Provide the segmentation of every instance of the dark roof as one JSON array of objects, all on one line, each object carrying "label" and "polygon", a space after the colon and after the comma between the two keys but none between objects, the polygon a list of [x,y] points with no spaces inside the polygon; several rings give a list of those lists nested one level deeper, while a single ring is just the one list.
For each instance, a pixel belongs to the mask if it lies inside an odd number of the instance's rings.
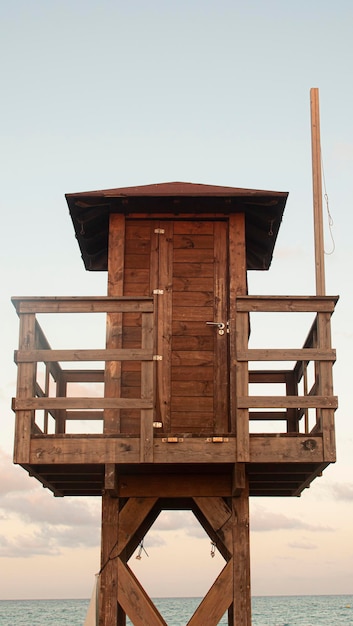
[{"label": "dark roof", "polygon": [[200,214],[214,216],[238,212],[245,213],[246,227],[247,269],[268,269],[271,262],[274,248],[288,193],[179,182],[157,184],[66,194],[66,198],[85,266],[89,270],[107,270],[109,214],[114,213],[153,215]]}]

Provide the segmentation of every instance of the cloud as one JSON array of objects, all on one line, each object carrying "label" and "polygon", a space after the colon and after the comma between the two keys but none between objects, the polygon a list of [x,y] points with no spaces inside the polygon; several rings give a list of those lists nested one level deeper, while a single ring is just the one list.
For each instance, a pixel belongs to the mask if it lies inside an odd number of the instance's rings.
[{"label": "cloud", "polygon": [[32,480],[28,480],[28,474],[23,469],[18,466],[14,465],[10,456],[0,449],[0,470],[2,479],[0,483],[0,497],[9,493],[21,491],[30,491],[36,488],[37,484]]},{"label": "cloud", "polygon": [[83,529],[79,527],[55,527],[49,524],[45,524],[39,528],[34,529],[32,532],[22,533],[11,538],[0,537],[0,557],[23,558],[28,558],[40,555],[59,556],[65,548],[75,549],[82,547],[94,547],[99,545],[100,539],[100,533],[99,528]]},{"label": "cloud", "polygon": [[320,531],[323,532],[329,532],[334,530],[332,527],[310,524],[297,518],[291,518],[279,513],[274,513],[267,511],[264,508],[258,507],[253,513],[251,525],[251,531],[264,532],[275,530],[294,530],[303,529],[314,532]]},{"label": "cloud", "polygon": [[336,499],[342,501],[353,501],[353,483],[335,483],[329,488],[335,498]]},{"label": "cloud", "polygon": [[308,550],[313,550],[317,549],[317,545],[311,543],[304,540],[301,541],[291,542],[286,545],[291,548],[295,549]]},{"label": "cloud", "polygon": [[[56,499],[35,480],[31,480],[23,469],[13,464],[11,457],[0,450],[0,470],[2,477],[0,489],[0,521],[4,528],[0,541],[0,557],[29,557],[39,555],[59,555],[64,548],[91,547],[100,544],[100,498],[83,498],[78,500],[74,498]],[[18,527],[24,531],[11,537],[11,532]],[[5,524],[11,524],[7,529]]]}]

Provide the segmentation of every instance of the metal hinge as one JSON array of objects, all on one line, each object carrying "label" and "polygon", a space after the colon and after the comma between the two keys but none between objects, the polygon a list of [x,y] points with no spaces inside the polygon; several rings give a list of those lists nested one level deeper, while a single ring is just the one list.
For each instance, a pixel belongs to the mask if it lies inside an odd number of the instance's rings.
[{"label": "metal hinge", "polygon": [[156,421],[154,422],[153,423],[153,428],[161,428],[163,427],[163,423],[161,422]]},{"label": "metal hinge", "polygon": [[183,442],[183,438],[175,437],[169,437],[165,438],[162,438],[162,442],[165,443],[181,443]]},{"label": "metal hinge", "polygon": [[154,289],[153,292],[153,294],[158,295],[162,295],[164,294],[164,290],[162,289]]},{"label": "metal hinge", "polygon": [[158,354],[154,355],[153,356],[153,361],[160,361],[164,358],[163,357],[162,355],[156,355]]},{"label": "metal hinge", "polygon": [[206,442],[215,443],[219,443],[228,442],[229,440],[229,438],[227,437],[217,436],[213,436],[215,437],[208,438],[207,437]]},{"label": "metal hinge", "polygon": [[155,230],[154,228],[154,233],[159,234],[164,234],[165,232],[166,231],[162,228],[156,228]]}]

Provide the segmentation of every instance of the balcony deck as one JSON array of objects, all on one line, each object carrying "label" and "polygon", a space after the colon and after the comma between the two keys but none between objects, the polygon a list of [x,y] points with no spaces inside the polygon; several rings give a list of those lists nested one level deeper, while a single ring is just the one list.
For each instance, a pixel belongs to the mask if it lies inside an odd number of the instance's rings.
[{"label": "balcony deck", "polygon": [[[334,418],[337,400],[333,393],[332,374],[335,352],[331,346],[330,319],[338,298],[329,296],[243,296],[236,298],[236,320],[230,320],[230,340],[233,344],[230,366],[232,425],[227,432],[165,432],[159,419],[156,368],[161,365],[155,347],[156,328],[153,297],[13,298],[20,321],[19,349],[15,354],[18,370],[17,392],[13,402],[16,419],[14,459],[57,495],[101,495],[106,488],[122,495],[138,495],[141,473],[150,491],[166,498],[172,494],[174,477],[184,476],[184,496],[188,497],[188,475],[198,473],[203,477],[199,488],[207,491],[201,495],[231,495],[235,464],[245,464],[250,483],[250,495],[298,495],[330,463],[335,461]],[[79,314],[86,315],[137,313],[141,320],[141,344],[139,348],[51,348],[44,326],[47,319],[59,314],[60,322],[54,341],[61,346],[70,329],[64,315]],[[264,312],[285,314],[310,313],[313,319],[301,348],[285,347],[250,347],[249,320]],[[123,361],[141,364],[141,381],[138,397],[106,397],[104,390],[106,368]],[[112,430],[110,418],[126,408],[140,411],[140,432],[122,432]],[[268,395],[257,395],[252,391],[260,386]],[[110,474],[110,469],[117,467],[119,472]]]}]

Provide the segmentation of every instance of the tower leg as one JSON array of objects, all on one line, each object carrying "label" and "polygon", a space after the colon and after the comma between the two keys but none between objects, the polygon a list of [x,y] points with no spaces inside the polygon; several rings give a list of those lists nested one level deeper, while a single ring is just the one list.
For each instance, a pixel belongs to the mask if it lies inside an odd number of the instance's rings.
[{"label": "tower leg", "polygon": [[247,478],[245,487],[240,491],[238,496],[232,498],[232,522],[233,550],[233,600],[232,615],[229,624],[233,626],[251,626],[251,600],[250,577],[250,549],[249,526],[249,490]]},{"label": "tower leg", "polygon": [[[118,549],[117,543],[118,539],[119,515],[119,499],[110,495],[108,492],[102,495],[102,519],[101,542],[101,567],[99,597],[99,626],[118,626],[118,605],[117,601],[118,577],[117,561]],[[126,623],[122,621],[121,626]]]}]

